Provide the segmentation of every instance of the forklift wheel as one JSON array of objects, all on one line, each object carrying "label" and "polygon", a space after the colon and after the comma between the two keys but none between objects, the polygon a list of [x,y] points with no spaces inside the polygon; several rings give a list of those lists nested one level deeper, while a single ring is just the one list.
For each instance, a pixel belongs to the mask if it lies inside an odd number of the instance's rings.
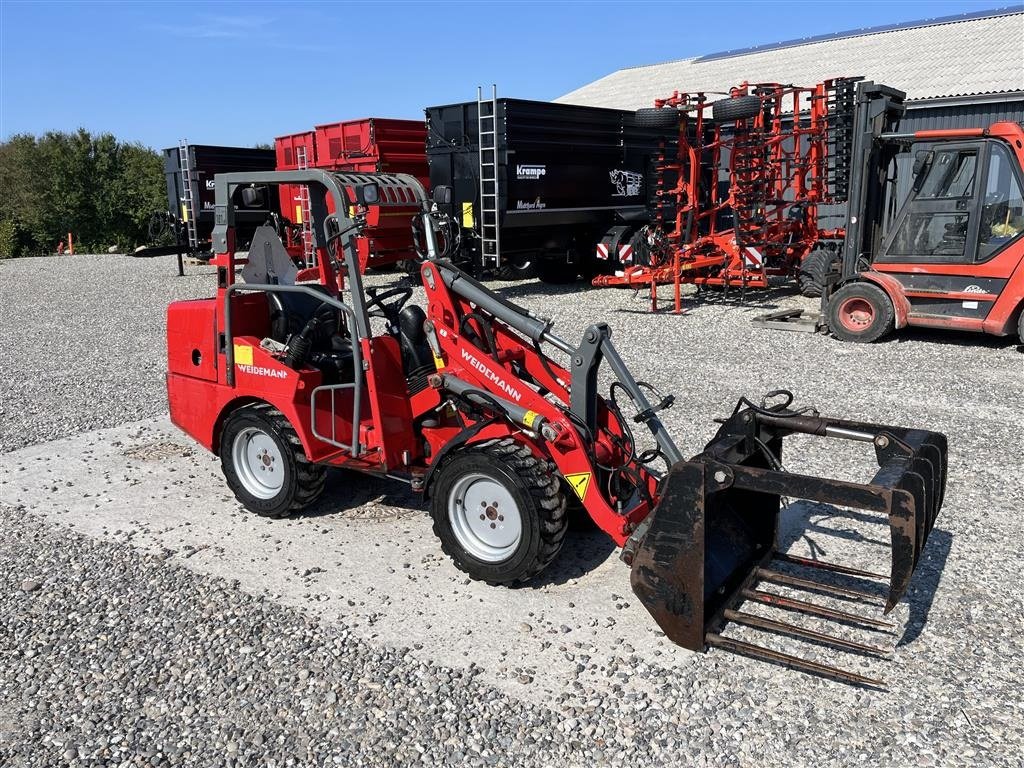
[{"label": "forklift wheel", "polygon": [[228,485],[243,506],[261,516],[282,519],[316,501],[325,487],[326,467],[310,463],[296,433],[282,413],[268,404],[260,404],[240,409],[231,414],[223,428],[220,443],[220,459]]},{"label": "forklift wheel", "polygon": [[471,578],[493,584],[510,584],[527,580],[541,572],[559,552],[567,528],[566,503],[557,474],[549,462],[536,458],[527,447],[510,438],[462,450],[446,461],[438,470],[438,476],[432,490],[431,511],[434,531],[440,540],[443,551]]},{"label": "forklift wheel", "polygon": [[841,340],[859,342],[873,342],[883,337],[894,329],[895,315],[891,301],[884,291],[871,283],[863,282],[855,282],[842,287],[830,299],[827,310],[829,327],[834,335]]}]

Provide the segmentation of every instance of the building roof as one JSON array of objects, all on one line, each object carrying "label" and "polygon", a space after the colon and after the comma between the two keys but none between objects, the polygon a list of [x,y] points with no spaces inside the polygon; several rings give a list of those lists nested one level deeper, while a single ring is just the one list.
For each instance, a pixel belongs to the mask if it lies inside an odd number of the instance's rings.
[{"label": "building roof", "polygon": [[907,91],[909,101],[1009,93],[1024,95],[1024,5],[1015,7],[836,34],[620,70],[562,96],[557,102],[630,109],[652,106],[654,99],[671,95],[673,91],[721,93],[742,82],[779,82],[807,86],[836,76],[859,76]]}]

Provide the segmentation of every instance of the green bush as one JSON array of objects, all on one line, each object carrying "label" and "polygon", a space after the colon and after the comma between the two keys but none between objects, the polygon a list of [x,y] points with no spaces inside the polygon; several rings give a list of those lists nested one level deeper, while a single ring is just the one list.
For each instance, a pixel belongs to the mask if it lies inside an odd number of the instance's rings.
[{"label": "green bush", "polygon": [[15,223],[11,219],[0,220],[0,259],[9,259],[17,256],[17,228]]},{"label": "green bush", "polygon": [[164,210],[166,203],[162,156],[141,144],[120,142],[110,134],[93,136],[82,128],[73,133],[50,132],[40,137],[23,134],[14,136],[0,144],[0,246],[1,258],[52,253],[69,231],[74,235],[76,251],[97,250],[115,244],[127,249],[146,241],[149,217],[154,210]]}]

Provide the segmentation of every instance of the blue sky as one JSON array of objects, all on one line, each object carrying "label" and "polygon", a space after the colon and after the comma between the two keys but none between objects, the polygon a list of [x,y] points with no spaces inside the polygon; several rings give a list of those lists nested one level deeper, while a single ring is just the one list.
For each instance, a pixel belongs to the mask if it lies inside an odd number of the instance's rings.
[{"label": "blue sky", "polygon": [[671,60],[800,37],[994,8],[1011,2],[920,1],[798,2],[449,2],[225,2],[28,2],[0,0],[0,137],[82,127],[160,148],[186,137],[195,143],[249,145],[311,128],[314,124],[367,116],[421,118],[423,106],[474,99],[477,84],[497,83],[502,96],[548,100],[622,67]]}]

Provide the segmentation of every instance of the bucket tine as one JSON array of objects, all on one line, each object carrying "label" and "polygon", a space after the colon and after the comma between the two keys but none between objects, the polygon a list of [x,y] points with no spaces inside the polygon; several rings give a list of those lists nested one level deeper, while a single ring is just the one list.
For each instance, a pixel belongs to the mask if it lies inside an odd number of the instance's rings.
[{"label": "bucket tine", "polygon": [[773,556],[774,560],[807,567],[815,568],[852,576],[882,580],[889,579],[885,575],[837,564],[793,555],[786,553],[777,553]]},{"label": "bucket tine", "polygon": [[814,591],[849,600],[860,602],[881,603],[882,600],[879,595],[865,591],[818,582],[785,574],[766,568],[758,568],[755,574],[758,579],[804,590]]},{"label": "bucket tine", "polygon": [[883,648],[842,638],[769,618],[727,608],[723,613],[723,618],[734,623],[749,626],[778,634],[787,635],[814,642],[827,646],[852,652],[880,656],[887,656],[892,652]]},{"label": "bucket tine", "polygon": [[706,638],[708,645],[760,660],[779,664],[811,674],[849,683],[883,689],[887,688],[884,681],[844,670],[837,667],[819,663],[743,641],[725,637],[717,633],[709,633]]},{"label": "bucket tine", "polygon": [[740,595],[745,599],[782,609],[833,620],[838,622],[857,625],[878,631],[893,631],[897,626],[890,622],[857,615],[849,612],[831,608],[814,603],[755,589],[745,589]]}]

